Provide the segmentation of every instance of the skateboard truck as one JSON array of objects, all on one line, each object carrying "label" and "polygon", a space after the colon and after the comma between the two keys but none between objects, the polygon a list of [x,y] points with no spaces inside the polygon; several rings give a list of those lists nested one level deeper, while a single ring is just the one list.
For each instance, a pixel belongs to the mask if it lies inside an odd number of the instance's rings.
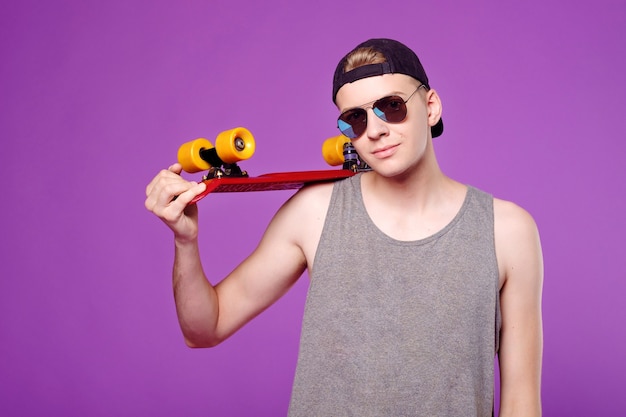
[{"label": "skateboard truck", "polygon": [[344,161],[342,167],[344,169],[350,170],[356,173],[357,172],[367,171],[372,170],[366,162],[361,160],[356,150],[350,141],[348,141],[343,144],[343,159]]},{"label": "skateboard truck", "polygon": [[216,139],[215,146],[205,138],[199,138],[184,144],[178,149],[178,159],[185,171],[191,173],[203,171],[208,171],[203,180],[228,177],[248,177],[248,173],[238,166],[237,162],[251,157],[255,149],[255,141],[250,131],[244,128],[236,128],[220,133]]},{"label": "skateboard truck", "polygon": [[342,166],[342,170],[349,170],[355,173],[359,172],[370,171],[371,169],[367,163],[361,159],[349,138],[343,135],[339,135],[325,140],[322,146],[322,156],[327,163],[332,166]]},{"label": "skateboard truck", "polygon": [[247,171],[243,170],[235,163],[231,164],[223,164],[219,167],[211,167],[207,173],[202,178],[203,180],[216,179],[227,177],[227,178],[234,177],[249,177]]},{"label": "skateboard truck", "polygon": [[[208,172],[203,176],[203,180],[227,177],[249,177],[248,173],[240,168],[236,162],[228,163],[223,161],[220,157],[216,148],[212,147],[210,148],[201,148],[199,151],[199,157],[210,165]],[[236,136],[232,140],[232,145],[237,152],[241,152],[245,150],[246,144],[246,139]]]}]

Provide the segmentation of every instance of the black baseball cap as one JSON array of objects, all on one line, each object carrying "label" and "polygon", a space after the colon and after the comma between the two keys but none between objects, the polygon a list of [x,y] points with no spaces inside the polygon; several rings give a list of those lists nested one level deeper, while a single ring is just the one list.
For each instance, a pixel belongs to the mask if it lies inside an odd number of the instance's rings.
[{"label": "black baseball cap", "polygon": [[[336,102],[336,94],[343,85],[365,78],[387,74],[392,74],[396,73],[408,75],[419,81],[430,89],[428,78],[422,65],[416,54],[409,48],[400,42],[390,39],[371,39],[358,45],[339,62],[335,71],[333,81],[333,102]],[[386,62],[375,64],[371,64],[359,67],[347,72],[344,71],[347,56],[351,53],[360,48],[366,48],[370,47],[385,56]],[[439,137],[443,132],[443,122],[441,117],[437,124],[431,128],[432,137]]]}]

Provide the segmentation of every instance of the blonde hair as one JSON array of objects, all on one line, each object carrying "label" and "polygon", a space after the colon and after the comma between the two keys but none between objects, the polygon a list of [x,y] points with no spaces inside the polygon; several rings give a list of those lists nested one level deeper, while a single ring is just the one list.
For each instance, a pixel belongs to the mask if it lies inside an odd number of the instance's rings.
[{"label": "blonde hair", "polygon": [[366,65],[377,64],[383,63],[387,61],[384,55],[371,47],[364,47],[356,49],[352,52],[346,57],[346,61],[344,67],[344,74],[352,70]]}]

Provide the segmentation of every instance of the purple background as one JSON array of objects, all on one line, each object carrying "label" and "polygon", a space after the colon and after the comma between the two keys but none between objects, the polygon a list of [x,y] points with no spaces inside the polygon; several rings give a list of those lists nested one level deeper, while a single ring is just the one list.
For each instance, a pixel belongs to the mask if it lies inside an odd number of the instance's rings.
[{"label": "purple background", "polygon": [[[533,214],[541,230],[545,260],[544,313],[545,339],[543,386],[544,411],[547,416],[625,415],[626,409],[625,255],[624,250],[626,99],[626,4],[623,0],[506,2],[497,0],[416,2],[401,7],[379,1],[347,2],[321,0],[303,4],[287,1],[47,1],[6,2],[0,17],[0,165],[4,192],[0,220],[0,415],[129,416],[278,416],[286,413],[294,369],[307,277],[279,302],[220,347],[193,351],[184,345],[175,317],[170,278],[173,247],[170,232],[143,207],[145,185],[157,171],[173,162],[180,143],[240,125],[248,127],[257,139],[257,153],[244,166],[253,174],[282,170],[326,168],[319,152],[323,139],[336,134],[330,82],[336,61],[361,40],[381,36],[399,38],[417,51],[443,101],[446,132],[435,144],[443,170],[455,178],[521,204]],[[268,220],[290,192],[213,196],[201,203],[202,245],[207,273],[220,279],[254,247]]]}]

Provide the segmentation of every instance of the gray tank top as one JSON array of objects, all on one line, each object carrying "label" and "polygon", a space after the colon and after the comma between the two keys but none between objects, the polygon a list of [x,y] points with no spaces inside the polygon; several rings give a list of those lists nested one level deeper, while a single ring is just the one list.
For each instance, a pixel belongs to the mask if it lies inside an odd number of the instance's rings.
[{"label": "gray tank top", "polygon": [[369,218],[363,203],[359,174],[349,179],[335,183],[326,220],[315,258],[305,310],[298,361],[289,412],[290,417],[308,416],[491,416],[493,411],[494,361],[499,341],[500,316],[498,286],[498,270],[494,244],[493,197],[469,186],[462,208],[447,226],[432,236],[418,241],[397,241],[380,231]]}]

